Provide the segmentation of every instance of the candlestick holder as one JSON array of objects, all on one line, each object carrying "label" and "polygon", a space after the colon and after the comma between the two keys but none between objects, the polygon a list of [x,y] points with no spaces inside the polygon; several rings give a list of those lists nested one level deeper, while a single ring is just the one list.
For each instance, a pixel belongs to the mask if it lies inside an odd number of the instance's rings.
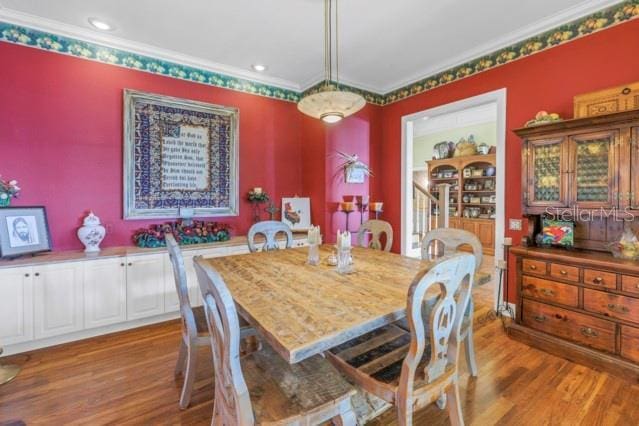
[{"label": "candlestick holder", "polygon": [[346,221],[345,230],[350,233],[349,224],[349,215],[355,211],[355,203],[346,201],[342,201],[344,202],[340,202],[340,211],[346,215]]},{"label": "candlestick holder", "polygon": [[316,266],[320,264],[320,253],[319,248],[320,244],[309,244],[308,249],[309,247],[307,262],[307,264],[314,266]]},{"label": "candlestick holder", "polygon": [[371,202],[369,206],[369,210],[375,214],[375,219],[378,220],[380,216],[383,212],[383,202]]},{"label": "candlestick holder", "polygon": [[367,196],[357,196],[356,199],[356,205],[357,205],[360,212],[360,224],[363,224],[363,218],[364,214],[368,211],[369,203],[369,197]]}]

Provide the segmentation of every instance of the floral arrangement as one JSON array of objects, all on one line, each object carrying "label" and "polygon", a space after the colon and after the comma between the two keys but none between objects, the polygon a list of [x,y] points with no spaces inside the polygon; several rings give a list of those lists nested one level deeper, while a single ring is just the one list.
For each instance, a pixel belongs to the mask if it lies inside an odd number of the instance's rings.
[{"label": "floral arrangement", "polygon": [[194,221],[188,225],[182,220],[178,220],[174,222],[168,222],[164,224],[152,225],[148,228],[135,231],[133,238],[134,243],[139,247],[144,248],[154,248],[166,246],[165,235],[169,233],[173,234],[178,244],[183,245],[202,244],[215,242],[226,241],[230,239],[230,227],[226,224],[215,222]]},{"label": "floral arrangement", "polygon": [[262,191],[261,188],[255,188],[248,192],[248,193],[247,197],[250,202],[257,203],[263,203],[269,201],[269,197],[267,193]]},{"label": "floral arrangement", "polygon": [[623,234],[619,241],[609,244],[609,248],[611,251],[614,257],[618,258],[625,259],[635,260],[639,258],[639,241],[630,228],[625,228]]},{"label": "floral arrangement", "polygon": [[0,206],[7,206],[10,204],[11,198],[15,198],[19,196],[18,195],[21,189],[18,185],[17,180],[12,180],[8,181],[4,180],[0,177]]}]

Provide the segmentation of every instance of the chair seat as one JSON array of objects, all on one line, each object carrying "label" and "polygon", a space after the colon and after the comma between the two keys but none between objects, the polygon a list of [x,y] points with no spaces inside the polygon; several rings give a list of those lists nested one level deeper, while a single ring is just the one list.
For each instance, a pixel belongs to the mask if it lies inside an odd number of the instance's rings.
[{"label": "chair seat", "polygon": [[350,398],[355,394],[355,390],[329,362],[321,356],[317,355],[306,360],[292,365],[287,362],[269,346],[264,344],[262,350],[250,354],[241,358],[241,365],[253,408],[256,424],[288,424],[313,412],[322,410],[331,405],[336,405]]}]

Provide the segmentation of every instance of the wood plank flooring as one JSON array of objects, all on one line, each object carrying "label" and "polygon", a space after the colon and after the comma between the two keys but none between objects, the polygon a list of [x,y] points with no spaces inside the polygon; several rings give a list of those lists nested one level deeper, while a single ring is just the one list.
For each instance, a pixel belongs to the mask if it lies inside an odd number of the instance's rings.
[{"label": "wood plank flooring", "polygon": [[[0,425],[97,425],[108,424],[131,425],[209,425],[212,409],[212,380],[210,350],[202,348],[192,405],[188,410],[180,411],[178,405],[181,380],[174,380],[173,371],[180,337],[179,322],[174,321],[2,359],[4,363],[19,363],[25,368],[16,380],[0,388]],[[465,364],[462,368],[461,391],[464,417],[468,425],[639,425],[639,387],[619,378],[575,364],[511,340],[505,334],[500,320],[485,320],[492,301],[492,284],[479,287],[475,293],[475,339],[480,375],[477,379],[469,378]],[[447,415],[433,405],[416,413],[415,425],[449,425]],[[374,426],[396,424],[392,410],[370,423]]]}]

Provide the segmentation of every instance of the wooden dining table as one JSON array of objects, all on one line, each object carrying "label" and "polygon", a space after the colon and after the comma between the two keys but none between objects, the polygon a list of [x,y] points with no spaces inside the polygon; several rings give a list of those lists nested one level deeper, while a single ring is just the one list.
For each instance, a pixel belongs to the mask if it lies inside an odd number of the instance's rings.
[{"label": "wooden dining table", "polygon": [[[209,264],[222,276],[236,303],[239,312],[281,356],[291,364],[299,362],[392,322],[405,318],[408,290],[417,272],[430,266],[433,262],[402,256],[388,252],[356,247],[352,248],[353,272],[349,274],[339,274],[334,266],[327,265],[326,260],[333,251],[335,246],[323,245],[320,249],[321,265],[313,266],[306,264],[308,248],[296,248],[206,259]],[[481,273],[475,277],[475,282],[485,282],[491,276]],[[438,292],[434,292],[427,297],[437,297]]]}]

